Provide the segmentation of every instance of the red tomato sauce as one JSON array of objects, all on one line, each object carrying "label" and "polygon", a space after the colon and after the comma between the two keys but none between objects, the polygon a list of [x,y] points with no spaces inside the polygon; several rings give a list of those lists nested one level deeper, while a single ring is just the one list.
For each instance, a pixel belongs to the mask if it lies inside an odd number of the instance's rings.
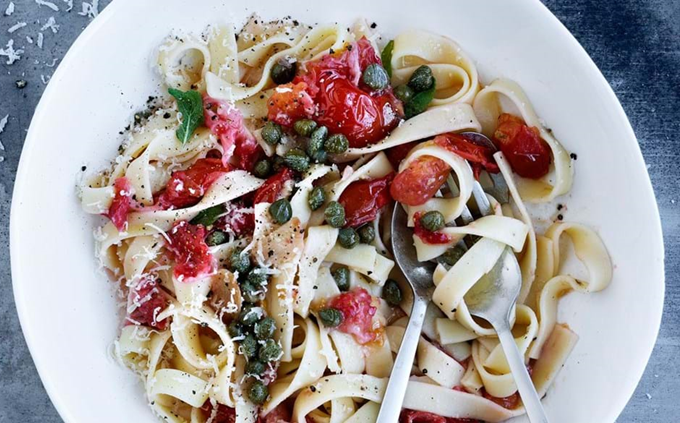
[{"label": "red tomato sauce", "polygon": [[428,244],[446,244],[452,241],[450,236],[444,233],[437,231],[430,231],[424,228],[421,223],[420,219],[424,213],[419,212],[414,215],[414,234],[420,238],[424,242]]},{"label": "red tomato sauce", "polygon": [[530,127],[519,117],[504,113],[500,115],[497,128],[493,136],[493,141],[503,153],[507,159],[514,172],[523,177],[534,179],[541,178],[549,172],[552,158],[550,146],[540,137],[540,131],[535,127]]},{"label": "red tomato sauce", "polygon": [[374,220],[382,208],[389,204],[392,200],[390,195],[389,186],[390,182],[394,176],[392,173],[382,178],[371,180],[363,180],[354,182],[345,189],[338,200],[344,206],[346,217],[346,226],[351,227],[357,227]]},{"label": "red tomato sauce", "polygon": [[373,303],[373,298],[365,289],[357,287],[350,291],[341,294],[335,297],[329,302],[329,306],[337,309],[343,314],[343,322],[337,327],[340,331],[354,336],[355,340],[360,344],[365,344],[377,339],[378,333],[372,328],[372,318],[377,313],[377,308]]},{"label": "red tomato sauce", "polygon": [[121,177],[116,179],[113,186],[114,190],[114,197],[108,211],[103,215],[110,219],[112,223],[119,231],[123,231],[127,228],[128,214],[133,207],[132,192],[132,187],[129,180],[125,177]]},{"label": "red tomato sauce", "polygon": [[180,221],[175,223],[173,227],[168,233],[171,242],[167,247],[172,257],[176,262],[173,273],[175,277],[182,281],[186,282],[191,279],[199,276],[211,273],[215,267],[215,259],[210,253],[207,245],[205,239],[207,232],[203,225],[193,225],[186,221]]}]

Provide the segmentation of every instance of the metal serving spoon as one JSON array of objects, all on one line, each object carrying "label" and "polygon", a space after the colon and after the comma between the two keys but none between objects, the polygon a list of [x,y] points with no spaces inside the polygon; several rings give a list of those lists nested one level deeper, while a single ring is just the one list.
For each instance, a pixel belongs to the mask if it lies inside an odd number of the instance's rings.
[{"label": "metal serving spoon", "polygon": [[[434,286],[432,280],[435,264],[430,262],[418,262],[413,244],[413,232],[407,225],[408,216],[400,204],[396,204],[391,224],[393,253],[397,264],[411,286],[413,293],[413,304],[409,321],[396,357],[376,423],[394,423],[398,421],[425,316],[426,308],[431,299]],[[471,314],[486,320],[493,326],[497,333],[529,418],[532,423],[548,423],[542,404],[529,375],[510,329],[510,317],[521,288],[521,273],[518,262],[507,246],[497,263],[465,296],[466,303]],[[475,181],[473,188],[473,195],[481,215],[491,214],[491,206],[479,183]],[[492,142],[482,134],[474,133],[465,133],[465,137],[478,144],[494,146]],[[465,214],[471,218],[469,210]]]}]

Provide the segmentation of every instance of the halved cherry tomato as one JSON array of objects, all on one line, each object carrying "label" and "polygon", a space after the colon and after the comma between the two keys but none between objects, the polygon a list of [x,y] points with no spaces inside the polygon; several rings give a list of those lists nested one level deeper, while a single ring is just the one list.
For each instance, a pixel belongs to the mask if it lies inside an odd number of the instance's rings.
[{"label": "halved cherry tomato", "polygon": [[505,113],[500,115],[497,127],[493,137],[494,142],[504,154],[515,173],[523,177],[534,179],[540,178],[548,173],[552,159],[550,146],[540,137],[540,133],[537,128],[527,126],[521,118]]},{"label": "halved cherry tomato", "polygon": [[211,273],[215,266],[215,261],[204,239],[207,233],[206,228],[202,225],[193,225],[186,221],[180,221],[175,223],[171,230],[167,233],[171,243],[167,247],[176,264],[175,265],[173,275],[181,281],[185,281],[203,275]]},{"label": "halved cherry tomato", "polygon": [[434,142],[441,147],[450,151],[467,160],[473,169],[475,178],[478,178],[481,170],[485,170],[491,173],[498,173],[499,169],[493,157],[494,151],[491,147],[478,145],[466,139],[463,135],[448,133],[435,137]]},{"label": "halved cherry tomato", "polygon": [[404,409],[401,414],[400,419],[400,423],[477,423],[481,421],[475,419],[459,418],[447,418],[429,412],[410,410]]},{"label": "halved cherry tomato", "polygon": [[280,198],[286,183],[294,179],[294,172],[290,169],[285,167],[276,174],[268,178],[262,186],[257,191],[254,198],[254,204],[265,202],[268,203],[272,203]]},{"label": "halved cherry tomato", "polygon": [[234,423],[236,420],[236,414],[235,409],[219,403],[216,404],[215,408],[209,400],[206,401],[201,408],[208,419],[212,416],[213,411],[216,407],[215,417],[210,421],[213,423]]},{"label": "halved cherry tomato", "polygon": [[108,211],[104,215],[109,218],[114,226],[120,231],[125,231],[127,224],[127,218],[129,211],[133,208],[132,199],[132,187],[129,180],[124,177],[118,177],[114,183],[114,197]]},{"label": "halved cherry tomato", "polygon": [[418,236],[422,241],[428,244],[446,244],[451,242],[451,237],[444,233],[437,231],[430,231],[424,228],[421,223],[420,219],[424,213],[419,212],[414,215],[414,235]]},{"label": "halved cherry tomato", "polygon": [[[352,148],[367,146],[382,139],[398,124],[403,114],[403,107],[400,101],[393,95],[391,87],[378,91],[373,91],[360,83],[361,74],[368,65],[382,63],[369,41],[364,38],[352,44],[343,53],[329,54],[316,61],[305,63],[305,73],[296,77],[292,84],[278,87],[269,104],[269,119],[289,127],[295,120],[304,117],[311,117],[321,125],[327,126],[331,133],[338,133],[346,135]],[[301,88],[314,102],[313,115],[309,113],[307,97],[300,93]]]},{"label": "halved cherry tomato", "polygon": [[275,90],[269,100],[268,107],[268,119],[275,122],[288,127],[292,126],[295,121],[304,118],[311,118],[316,110],[313,99],[308,92],[308,85],[304,82],[298,82],[279,85]]},{"label": "halved cherry tomato", "polygon": [[353,335],[356,341],[360,344],[364,344],[373,341],[377,338],[378,334],[372,327],[372,317],[377,313],[377,308],[373,303],[373,298],[365,289],[357,287],[350,291],[341,294],[335,297],[329,302],[329,306],[340,310],[343,316],[343,321],[338,327],[339,330],[345,333]]},{"label": "halved cherry tomato", "polygon": [[371,180],[362,180],[351,183],[343,192],[338,200],[344,207],[346,219],[346,226],[351,227],[357,227],[374,220],[381,209],[391,202],[389,188],[389,184],[394,176],[392,173],[382,178]]},{"label": "halved cherry tomato", "polygon": [[229,103],[204,95],[204,113],[205,123],[212,133],[219,138],[223,148],[222,163],[226,166],[234,153],[238,160],[238,168],[251,171],[255,163],[263,153],[262,149],[257,142],[244,125],[242,116],[239,110]]},{"label": "halved cherry tomato", "polygon": [[407,168],[397,174],[391,184],[390,191],[393,199],[401,203],[411,206],[416,206],[421,205],[434,196],[446,179],[451,170],[448,164],[437,158],[430,156],[423,156],[411,162]]},{"label": "halved cherry tomato", "polygon": [[199,202],[209,187],[222,175],[232,170],[230,165],[225,166],[220,159],[210,158],[198,159],[192,166],[185,170],[173,172],[170,180],[167,184],[165,190],[160,194],[156,200],[156,205],[163,209],[172,209],[188,207],[194,205]]},{"label": "halved cherry tomato", "polygon": [[160,330],[166,329],[170,319],[164,319],[160,321],[156,320],[158,313],[167,307],[169,302],[167,298],[161,291],[159,284],[153,275],[147,275],[139,280],[137,284],[131,288],[128,297],[128,307],[129,313],[126,319],[128,324],[138,324],[148,326]]}]

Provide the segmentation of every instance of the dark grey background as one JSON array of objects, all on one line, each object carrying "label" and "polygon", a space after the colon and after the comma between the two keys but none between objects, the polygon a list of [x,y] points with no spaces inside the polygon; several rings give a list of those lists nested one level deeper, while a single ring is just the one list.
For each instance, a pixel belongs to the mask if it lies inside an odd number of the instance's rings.
[{"label": "dark grey background", "polygon": [[[680,422],[680,257],[675,247],[680,240],[679,194],[680,190],[680,111],[680,0],[543,0],[583,45],[603,72],[618,96],[632,123],[648,166],[662,218],[666,251],[666,302],[659,339],[642,381],[618,422]],[[0,244],[4,247],[0,251],[0,401],[0,422],[52,423],[61,421],[44,390],[22,336],[12,297],[8,242],[9,209],[16,171],[26,131],[34,110],[45,86],[42,80],[50,76],[71,44],[91,19],[81,14],[83,0],[75,0],[73,9],[67,13],[67,0],[52,0],[61,10],[55,11],[32,0],[15,0],[15,14],[4,16],[9,0],[0,0],[0,48],[4,48],[11,37],[15,40],[15,48],[25,49],[22,59],[9,67],[0,56],[0,119],[9,113],[9,123],[0,138],[7,150],[0,152],[5,161],[0,164]],[[41,50],[35,43],[39,31],[52,15],[60,26],[56,35],[49,29],[43,30],[45,42]],[[10,34],[8,29],[21,20],[28,25]],[[22,78],[29,83],[24,89],[17,89],[15,82]],[[100,10],[111,1],[100,0]],[[25,36],[33,37],[34,43],[30,45]]]}]

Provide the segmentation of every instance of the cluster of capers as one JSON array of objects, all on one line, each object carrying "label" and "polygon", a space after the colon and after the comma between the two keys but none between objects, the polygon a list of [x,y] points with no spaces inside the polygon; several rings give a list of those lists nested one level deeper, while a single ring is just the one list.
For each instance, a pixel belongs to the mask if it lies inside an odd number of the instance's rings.
[{"label": "cluster of capers", "polygon": [[344,227],[346,224],[346,218],[344,206],[340,203],[336,201],[332,201],[328,203],[324,212],[324,216],[327,223],[334,228],[339,228],[338,243],[343,247],[350,250],[360,243],[370,244],[375,238],[375,231],[371,223],[364,225],[357,229],[349,227]]},{"label": "cluster of capers", "polygon": [[264,403],[269,395],[267,386],[261,381],[261,377],[267,369],[268,364],[279,359],[282,352],[281,346],[273,337],[276,330],[276,324],[273,318],[266,316],[264,310],[255,304],[261,300],[268,281],[267,275],[256,268],[252,268],[251,260],[248,253],[237,247],[231,254],[229,260],[229,266],[230,270],[239,274],[239,283],[243,302],[240,313],[229,325],[228,329],[231,336],[241,338],[239,352],[247,358],[246,374],[252,378],[248,394],[250,400],[254,403],[260,405]]},{"label": "cluster of capers", "polygon": [[433,92],[428,95],[424,94],[434,89],[436,82],[430,66],[422,65],[415,70],[411,76],[407,84],[398,86],[394,90],[395,96],[404,103],[407,119],[421,113],[426,109],[433,97]]}]

